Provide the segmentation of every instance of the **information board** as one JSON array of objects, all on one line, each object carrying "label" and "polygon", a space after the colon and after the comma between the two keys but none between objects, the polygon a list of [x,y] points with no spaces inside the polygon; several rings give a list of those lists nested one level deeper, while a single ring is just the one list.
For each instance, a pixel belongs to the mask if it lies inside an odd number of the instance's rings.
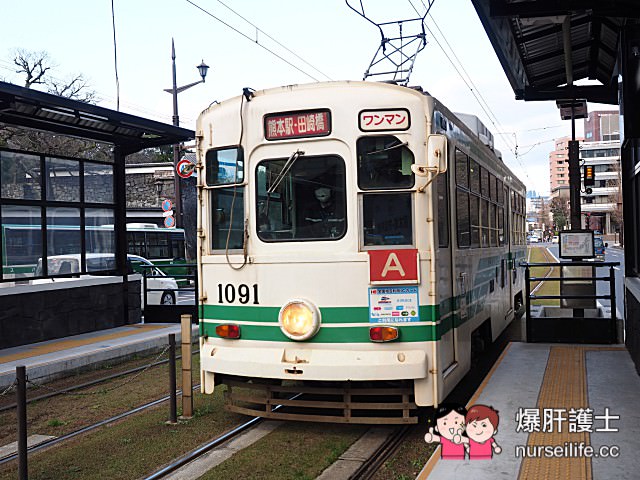
[{"label": "information board", "polygon": [[400,323],[415,322],[419,321],[418,298],[418,286],[413,286],[399,287],[373,287],[369,288],[369,319],[371,323]]},{"label": "information board", "polygon": [[559,258],[573,259],[594,258],[595,254],[594,245],[594,236],[593,231],[589,230],[572,231],[559,231]]}]

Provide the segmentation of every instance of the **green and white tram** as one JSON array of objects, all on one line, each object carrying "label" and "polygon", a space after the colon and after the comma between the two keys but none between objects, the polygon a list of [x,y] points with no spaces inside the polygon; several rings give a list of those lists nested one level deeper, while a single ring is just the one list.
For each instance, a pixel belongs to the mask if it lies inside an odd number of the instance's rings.
[{"label": "green and white tram", "polygon": [[[322,417],[323,421],[370,421],[354,417],[351,401],[373,391],[404,395],[398,404],[428,406],[439,404],[470,369],[472,350],[495,339],[514,318],[522,304],[523,278],[514,267],[525,254],[525,187],[484,142],[491,133],[467,125],[434,98],[417,89],[381,83],[331,82],[283,87],[245,94],[205,109],[197,123],[199,183],[198,250],[201,307],[200,330],[201,385],[204,393],[212,393],[218,384],[261,388],[269,392],[310,388],[313,393],[344,392],[337,414]],[[231,409],[274,417],[269,407],[240,407],[229,394]],[[412,422],[404,415],[389,419],[388,423]]]}]

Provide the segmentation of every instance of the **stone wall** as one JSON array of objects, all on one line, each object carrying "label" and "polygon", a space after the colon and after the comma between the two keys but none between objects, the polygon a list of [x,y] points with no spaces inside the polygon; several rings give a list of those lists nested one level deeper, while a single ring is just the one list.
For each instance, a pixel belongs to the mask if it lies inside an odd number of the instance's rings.
[{"label": "stone wall", "polygon": [[140,173],[138,173],[128,167],[129,172],[126,176],[127,208],[160,208],[162,200],[166,198],[175,201],[175,194],[173,174],[173,170],[165,170],[157,169],[150,173],[145,169],[140,168]]},{"label": "stone wall", "polygon": [[[80,286],[73,288],[40,289],[33,286],[32,290],[24,293],[0,295],[0,349],[23,345],[90,332],[118,327],[126,324],[139,323],[141,318],[140,303],[140,294],[141,282],[137,279],[129,282],[129,314],[127,319],[123,314],[123,286],[121,282],[98,285]],[[63,282],[69,284],[73,282]]]}]

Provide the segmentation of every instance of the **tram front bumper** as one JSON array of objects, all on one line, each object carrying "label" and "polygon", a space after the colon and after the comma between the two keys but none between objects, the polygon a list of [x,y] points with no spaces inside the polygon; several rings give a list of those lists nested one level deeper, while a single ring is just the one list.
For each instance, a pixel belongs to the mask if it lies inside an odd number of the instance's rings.
[{"label": "tram front bumper", "polygon": [[219,345],[213,345],[204,343],[201,347],[201,364],[203,389],[204,393],[213,393],[215,374],[224,374],[252,378],[263,378],[297,380],[338,381],[366,381],[412,379],[426,378],[428,371],[428,361],[424,350],[404,348],[367,350],[312,349],[251,347],[241,349]]}]

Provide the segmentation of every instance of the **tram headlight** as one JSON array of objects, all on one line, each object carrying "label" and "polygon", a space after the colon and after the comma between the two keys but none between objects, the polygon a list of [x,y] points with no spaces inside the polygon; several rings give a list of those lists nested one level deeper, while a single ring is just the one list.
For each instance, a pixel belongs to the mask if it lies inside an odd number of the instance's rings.
[{"label": "tram headlight", "polygon": [[293,340],[300,341],[306,340],[314,336],[319,330],[321,320],[319,311],[316,306],[308,301],[299,299],[295,299],[290,301],[281,308],[278,317],[281,330],[288,337]]}]

